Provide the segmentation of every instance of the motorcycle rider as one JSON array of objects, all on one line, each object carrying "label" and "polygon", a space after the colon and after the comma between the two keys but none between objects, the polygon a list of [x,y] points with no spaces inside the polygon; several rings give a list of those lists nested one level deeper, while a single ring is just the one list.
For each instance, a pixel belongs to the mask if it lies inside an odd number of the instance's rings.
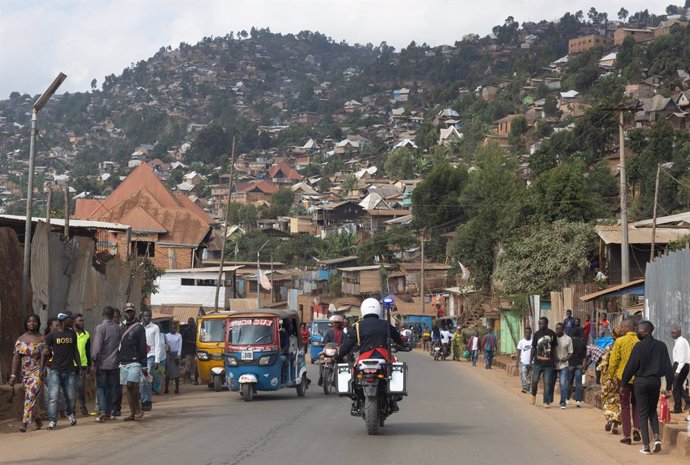
[{"label": "motorcycle rider", "polygon": [[[401,346],[405,345],[399,332],[385,320],[381,305],[376,298],[368,298],[361,303],[361,311],[362,319],[355,323],[340,347],[336,360],[340,363],[358,344],[359,348],[359,356],[356,363],[360,360],[375,358],[380,358],[392,362],[396,360],[388,351],[388,339],[389,331],[392,341]],[[397,400],[392,400],[391,405],[391,411],[398,411]],[[355,400],[352,408],[355,413],[360,407]]]},{"label": "motorcycle rider", "polygon": [[[322,341],[322,345],[324,346],[329,343],[334,343],[339,348],[346,336],[344,329],[344,316],[335,314],[329,318],[331,327],[327,331]],[[323,373],[321,369],[317,385],[322,386],[323,384]]]}]

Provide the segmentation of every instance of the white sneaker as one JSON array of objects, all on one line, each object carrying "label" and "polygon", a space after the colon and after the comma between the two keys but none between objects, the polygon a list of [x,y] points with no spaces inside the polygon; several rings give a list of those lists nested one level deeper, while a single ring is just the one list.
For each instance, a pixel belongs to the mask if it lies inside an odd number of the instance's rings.
[{"label": "white sneaker", "polygon": [[576,407],[579,408],[581,407],[581,401],[576,401]]},{"label": "white sneaker", "polygon": [[55,430],[56,428],[56,421],[50,421],[48,424],[47,429],[50,430]]},{"label": "white sneaker", "polygon": [[67,415],[67,418],[70,426],[73,426],[77,424],[77,420],[73,413],[69,415]]}]

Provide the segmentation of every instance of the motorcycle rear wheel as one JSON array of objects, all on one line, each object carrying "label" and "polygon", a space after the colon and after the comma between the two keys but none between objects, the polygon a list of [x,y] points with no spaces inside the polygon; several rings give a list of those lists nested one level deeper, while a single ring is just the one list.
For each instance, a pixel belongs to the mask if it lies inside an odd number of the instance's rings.
[{"label": "motorcycle rear wheel", "polygon": [[329,368],[324,368],[323,381],[323,391],[325,395],[329,395],[331,391],[332,387],[333,379],[333,371]]},{"label": "motorcycle rear wheel", "polygon": [[367,429],[368,435],[378,435],[379,421],[378,401],[376,397],[365,397],[364,418]]}]

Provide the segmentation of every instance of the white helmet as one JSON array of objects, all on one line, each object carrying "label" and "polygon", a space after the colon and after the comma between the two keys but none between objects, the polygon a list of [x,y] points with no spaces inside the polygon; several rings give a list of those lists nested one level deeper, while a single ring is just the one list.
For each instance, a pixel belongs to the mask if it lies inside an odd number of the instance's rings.
[{"label": "white helmet", "polygon": [[373,298],[367,298],[362,302],[361,307],[361,313],[362,317],[369,315],[374,314],[381,318],[383,317],[382,309],[381,305],[377,299]]},{"label": "white helmet", "polygon": [[344,323],[344,318],[343,316],[338,314],[333,314],[329,319],[330,323],[332,324],[337,322],[342,323]]}]

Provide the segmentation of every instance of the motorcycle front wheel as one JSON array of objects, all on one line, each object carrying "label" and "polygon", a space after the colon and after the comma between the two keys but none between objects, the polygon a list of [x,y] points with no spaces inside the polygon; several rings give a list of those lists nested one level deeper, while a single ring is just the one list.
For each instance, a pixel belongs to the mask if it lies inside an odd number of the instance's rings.
[{"label": "motorcycle front wheel", "polygon": [[331,368],[324,368],[323,371],[323,391],[325,395],[329,395],[331,391],[332,387],[333,379],[333,372]]},{"label": "motorcycle front wheel", "polygon": [[366,397],[365,400],[364,413],[364,417],[368,435],[377,435],[379,426],[379,419],[378,402],[376,397]]}]

